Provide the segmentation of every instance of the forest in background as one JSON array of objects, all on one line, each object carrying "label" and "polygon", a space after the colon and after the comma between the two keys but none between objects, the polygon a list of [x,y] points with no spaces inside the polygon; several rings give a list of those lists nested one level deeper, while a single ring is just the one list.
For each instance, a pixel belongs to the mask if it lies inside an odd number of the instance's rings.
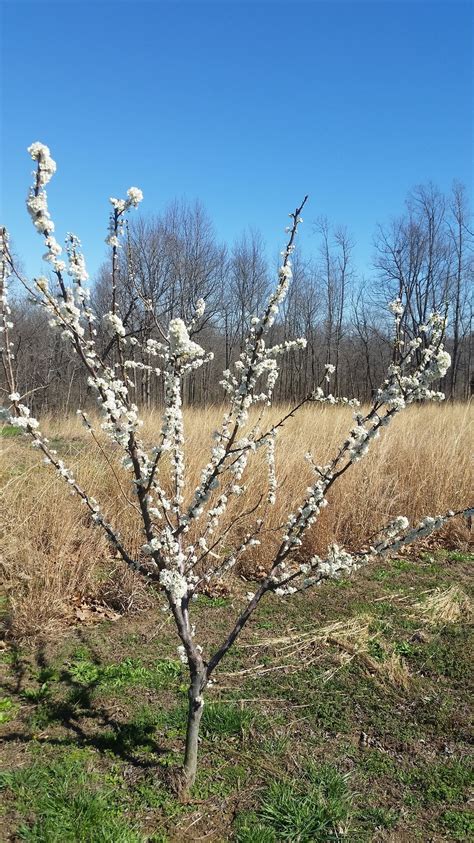
[{"label": "forest in background", "polygon": [[[447,196],[431,184],[416,186],[407,197],[403,214],[376,228],[372,275],[363,279],[354,262],[354,243],[348,230],[321,217],[311,225],[314,247],[310,255],[298,248],[293,255],[293,281],[283,309],[272,330],[271,342],[280,342],[300,336],[307,337],[307,347],[284,357],[274,400],[295,402],[323,381],[327,362],[336,367],[329,388],[334,395],[369,400],[383,379],[393,349],[386,303],[399,297],[405,306],[401,327],[409,337],[435,308],[449,314],[447,346],[453,363],[441,388],[449,399],[467,400],[472,392],[472,345],[474,242],[473,221],[465,187],[456,181]],[[146,367],[160,364],[146,352],[147,340],[158,339],[172,317],[191,318],[199,298],[206,301],[206,313],[196,326],[200,344],[214,353],[214,362],[187,376],[183,403],[203,405],[222,402],[221,373],[239,357],[251,318],[262,310],[278,265],[272,266],[259,231],[248,230],[230,246],[219,242],[209,215],[199,202],[173,201],[161,215],[140,217],[129,225],[121,255],[117,308],[128,337],[138,340],[132,349],[139,367],[131,370],[137,403],[149,410],[162,405],[163,382]],[[14,305],[15,349],[18,385],[33,410],[65,413],[92,404],[93,398],[75,354],[48,325],[48,316],[21,294]],[[100,319],[110,309],[111,285],[109,265],[104,264],[92,283],[92,298],[103,355],[112,363],[114,351]]]}]

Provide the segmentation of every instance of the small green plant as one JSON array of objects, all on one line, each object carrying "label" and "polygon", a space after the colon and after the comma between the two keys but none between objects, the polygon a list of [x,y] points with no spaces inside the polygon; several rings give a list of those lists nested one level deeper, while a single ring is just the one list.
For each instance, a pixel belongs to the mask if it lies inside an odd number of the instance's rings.
[{"label": "small green plant", "polygon": [[468,810],[447,810],[441,817],[441,822],[444,828],[449,832],[452,839],[458,841],[466,841],[474,839],[474,814]]},{"label": "small green plant", "polygon": [[144,838],[133,829],[126,820],[117,799],[117,788],[108,783],[104,786],[98,773],[92,770],[91,754],[84,750],[69,750],[67,754],[46,761],[38,760],[25,769],[0,775],[0,786],[9,791],[13,797],[17,811],[28,819],[19,826],[16,838],[31,843],[94,843],[99,840],[103,843],[144,843]]},{"label": "small green plant", "polygon": [[257,840],[263,843],[281,843],[285,841],[298,841],[298,843],[327,843],[331,841],[343,840],[347,832],[351,815],[351,796],[347,782],[347,777],[342,775],[333,767],[327,764],[319,768],[312,767],[308,769],[306,777],[297,781],[276,781],[271,784],[264,795],[258,813],[245,815],[237,825],[237,840],[241,843],[250,843]]},{"label": "small green plant", "polygon": [[44,682],[37,688],[27,688],[22,691],[22,697],[26,700],[30,702],[37,703],[41,702],[49,698],[51,694],[51,690],[50,686],[48,682]]},{"label": "small green plant", "polygon": [[202,724],[203,734],[207,737],[214,736],[232,736],[241,735],[248,731],[255,717],[255,713],[247,708],[242,708],[235,704],[231,703],[215,702],[205,706],[202,719]]},{"label": "small green plant", "polygon": [[17,704],[8,697],[2,697],[0,700],[0,724],[7,723],[15,717],[19,707]]},{"label": "small green plant", "polygon": [[138,659],[127,659],[117,664],[101,665],[81,656],[73,661],[68,672],[71,679],[78,684],[100,687],[104,689],[118,689],[129,686],[143,686],[156,689],[167,687],[174,681],[182,677],[182,664],[176,660],[162,660],[157,662],[151,667],[147,667]]},{"label": "small green plant", "polygon": [[395,653],[402,656],[411,656],[415,653],[415,649],[414,645],[407,641],[401,641],[395,643],[394,648]]}]

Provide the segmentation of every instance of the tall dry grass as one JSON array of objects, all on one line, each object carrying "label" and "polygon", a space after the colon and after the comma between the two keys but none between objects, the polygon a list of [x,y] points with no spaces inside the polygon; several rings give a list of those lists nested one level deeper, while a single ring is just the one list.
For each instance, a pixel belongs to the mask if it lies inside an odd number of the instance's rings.
[{"label": "tall dry grass", "polygon": [[[123,576],[120,563],[110,558],[110,549],[100,531],[89,524],[84,507],[23,437],[1,437],[0,480],[2,491],[2,572],[9,605],[8,621],[14,634],[21,635],[52,630],[70,614],[74,605],[88,596],[124,592],[124,602],[140,588],[132,575]],[[306,540],[302,551],[305,555],[323,551],[331,540],[355,549],[391,517],[402,513],[412,519],[468,505],[472,488],[471,458],[471,411],[468,405],[414,406],[399,416],[377,441],[368,456],[352,467],[331,491],[328,506]],[[328,462],[352,425],[351,409],[309,406],[283,427],[277,447],[277,473],[279,485],[276,505],[267,511],[267,528],[262,543],[247,563],[251,569],[268,564],[277,540],[275,529],[297,505],[313,475],[303,456],[309,449],[318,463]],[[126,500],[133,500],[127,476],[119,466],[119,454],[102,438],[104,453],[100,452],[75,416],[70,418],[44,418],[41,426],[64,461],[73,470],[82,484],[98,499],[109,520],[115,524],[134,553],[143,542],[137,515]],[[185,417],[188,469],[188,496],[193,492],[203,465],[208,461],[212,435],[223,413],[217,408],[188,410]],[[260,453],[246,482],[248,489],[245,499],[236,498],[225,517],[235,521],[241,510],[257,499],[265,484],[266,466]],[[160,425],[159,412],[146,414],[142,436],[147,446],[155,442]],[[443,539],[461,547],[468,539],[467,527],[453,523]],[[237,536],[246,531],[245,519],[237,520],[234,532]],[[267,423],[277,419],[282,408],[268,410]],[[110,463],[121,482],[120,491]]]}]

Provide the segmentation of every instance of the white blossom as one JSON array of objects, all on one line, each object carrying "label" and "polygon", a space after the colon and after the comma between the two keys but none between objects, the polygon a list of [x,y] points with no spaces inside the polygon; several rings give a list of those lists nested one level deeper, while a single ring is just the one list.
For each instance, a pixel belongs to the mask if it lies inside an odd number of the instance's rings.
[{"label": "white blossom", "polygon": [[143,200],[143,192],[138,188],[134,187],[130,187],[127,191],[127,195],[130,203],[133,207],[137,207],[139,203]]},{"label": "white blossom", "polygon": [[164,569],[160,572],[159,581],[169,593],[173,602],[178,603],[185,597],[188,591],[188,584],[185,578],[177,571]]},{"label": "white blossom", "polygon": [[205,353],[202,347],[190,340],[186,326],[183,320],[179,318],[174,318],[169,325],[169,336],[170,352],[178,358],[182,362],[189,362],[203,357]]},{"label": "white blossom", "polygon": [[124,337],[126,332],[124,326],[120,317],[110,311],[103,315],[103,323],[105,328],[108,333],[117,335],[120,337]]},{"label": "white blossom", "polygon": [[388,304],[388,309],[394,316],[399,317],[403,314],[404,308],[400,299],[396,298]]}]

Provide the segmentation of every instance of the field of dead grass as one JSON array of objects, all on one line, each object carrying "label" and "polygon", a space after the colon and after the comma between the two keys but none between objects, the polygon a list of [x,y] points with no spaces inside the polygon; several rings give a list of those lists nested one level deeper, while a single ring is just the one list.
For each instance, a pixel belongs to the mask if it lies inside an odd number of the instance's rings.
[{"label": "field of dead grass", "polygon": [[[16,431],[5,427],[1,438],[0,481],[2,492],[2,577],[6,590],[6,620],[13,635],[22,636],[51,631],[76,614],[83,602],[93,598],[120,611],[145,604],[149,599],[140,582],[110,555],[110,549],[99,530],[91,527],[81,504],[22,436],[10,435]],[[323,551],[331,540],[355,549],[392,517],[403,513],[411,519],[467,506],[471,500],[472,474],[470,459],[471,411],[469,404],[410,407],[383,433],[366,458],[352,467],[330,493],[328,506],[303,547],[305,555]],[[318,463],[325,463],[335,452],[352,425],[351,409],[310,406],[286,424],[277,441],[277,474],[279,486],[276,505],[268,512],[268,537],[244,564],[243,572],[250,575],[269,562],[276,539],[274,530],[297,504],[313,477],[303,455],[310,450]],[[134,554],[143,542],[138,521],[127,502],[132,493],[119,463],[120,455],[102,438],[103,448],[100,452],[75,416],[68,418],[44,418],[42,428],[68,467],[72,468],[80,483],[98,499],[108,519],[117,527]],[[190,496],[209,457],[212,435],[223,413],[215,407],[187,410],[186,419],[188,496]],[[240,508],[258,499],[265,482],[266,468],[259,454],[248,477],[246,502],[236,499],[225,517],[235,520]],[[452,523],[442,539],[447,546],[465,548],[469,535],[466,525]],[[146,414],[142,436],[146,446],[153,446],[161,423],[158,411]],[[267,424],[276,420],[282,408],[269,410]],[[235,531],[245,531],[247,526],[242,518]],[[122,483],[119,491],[116,476]]]}]

